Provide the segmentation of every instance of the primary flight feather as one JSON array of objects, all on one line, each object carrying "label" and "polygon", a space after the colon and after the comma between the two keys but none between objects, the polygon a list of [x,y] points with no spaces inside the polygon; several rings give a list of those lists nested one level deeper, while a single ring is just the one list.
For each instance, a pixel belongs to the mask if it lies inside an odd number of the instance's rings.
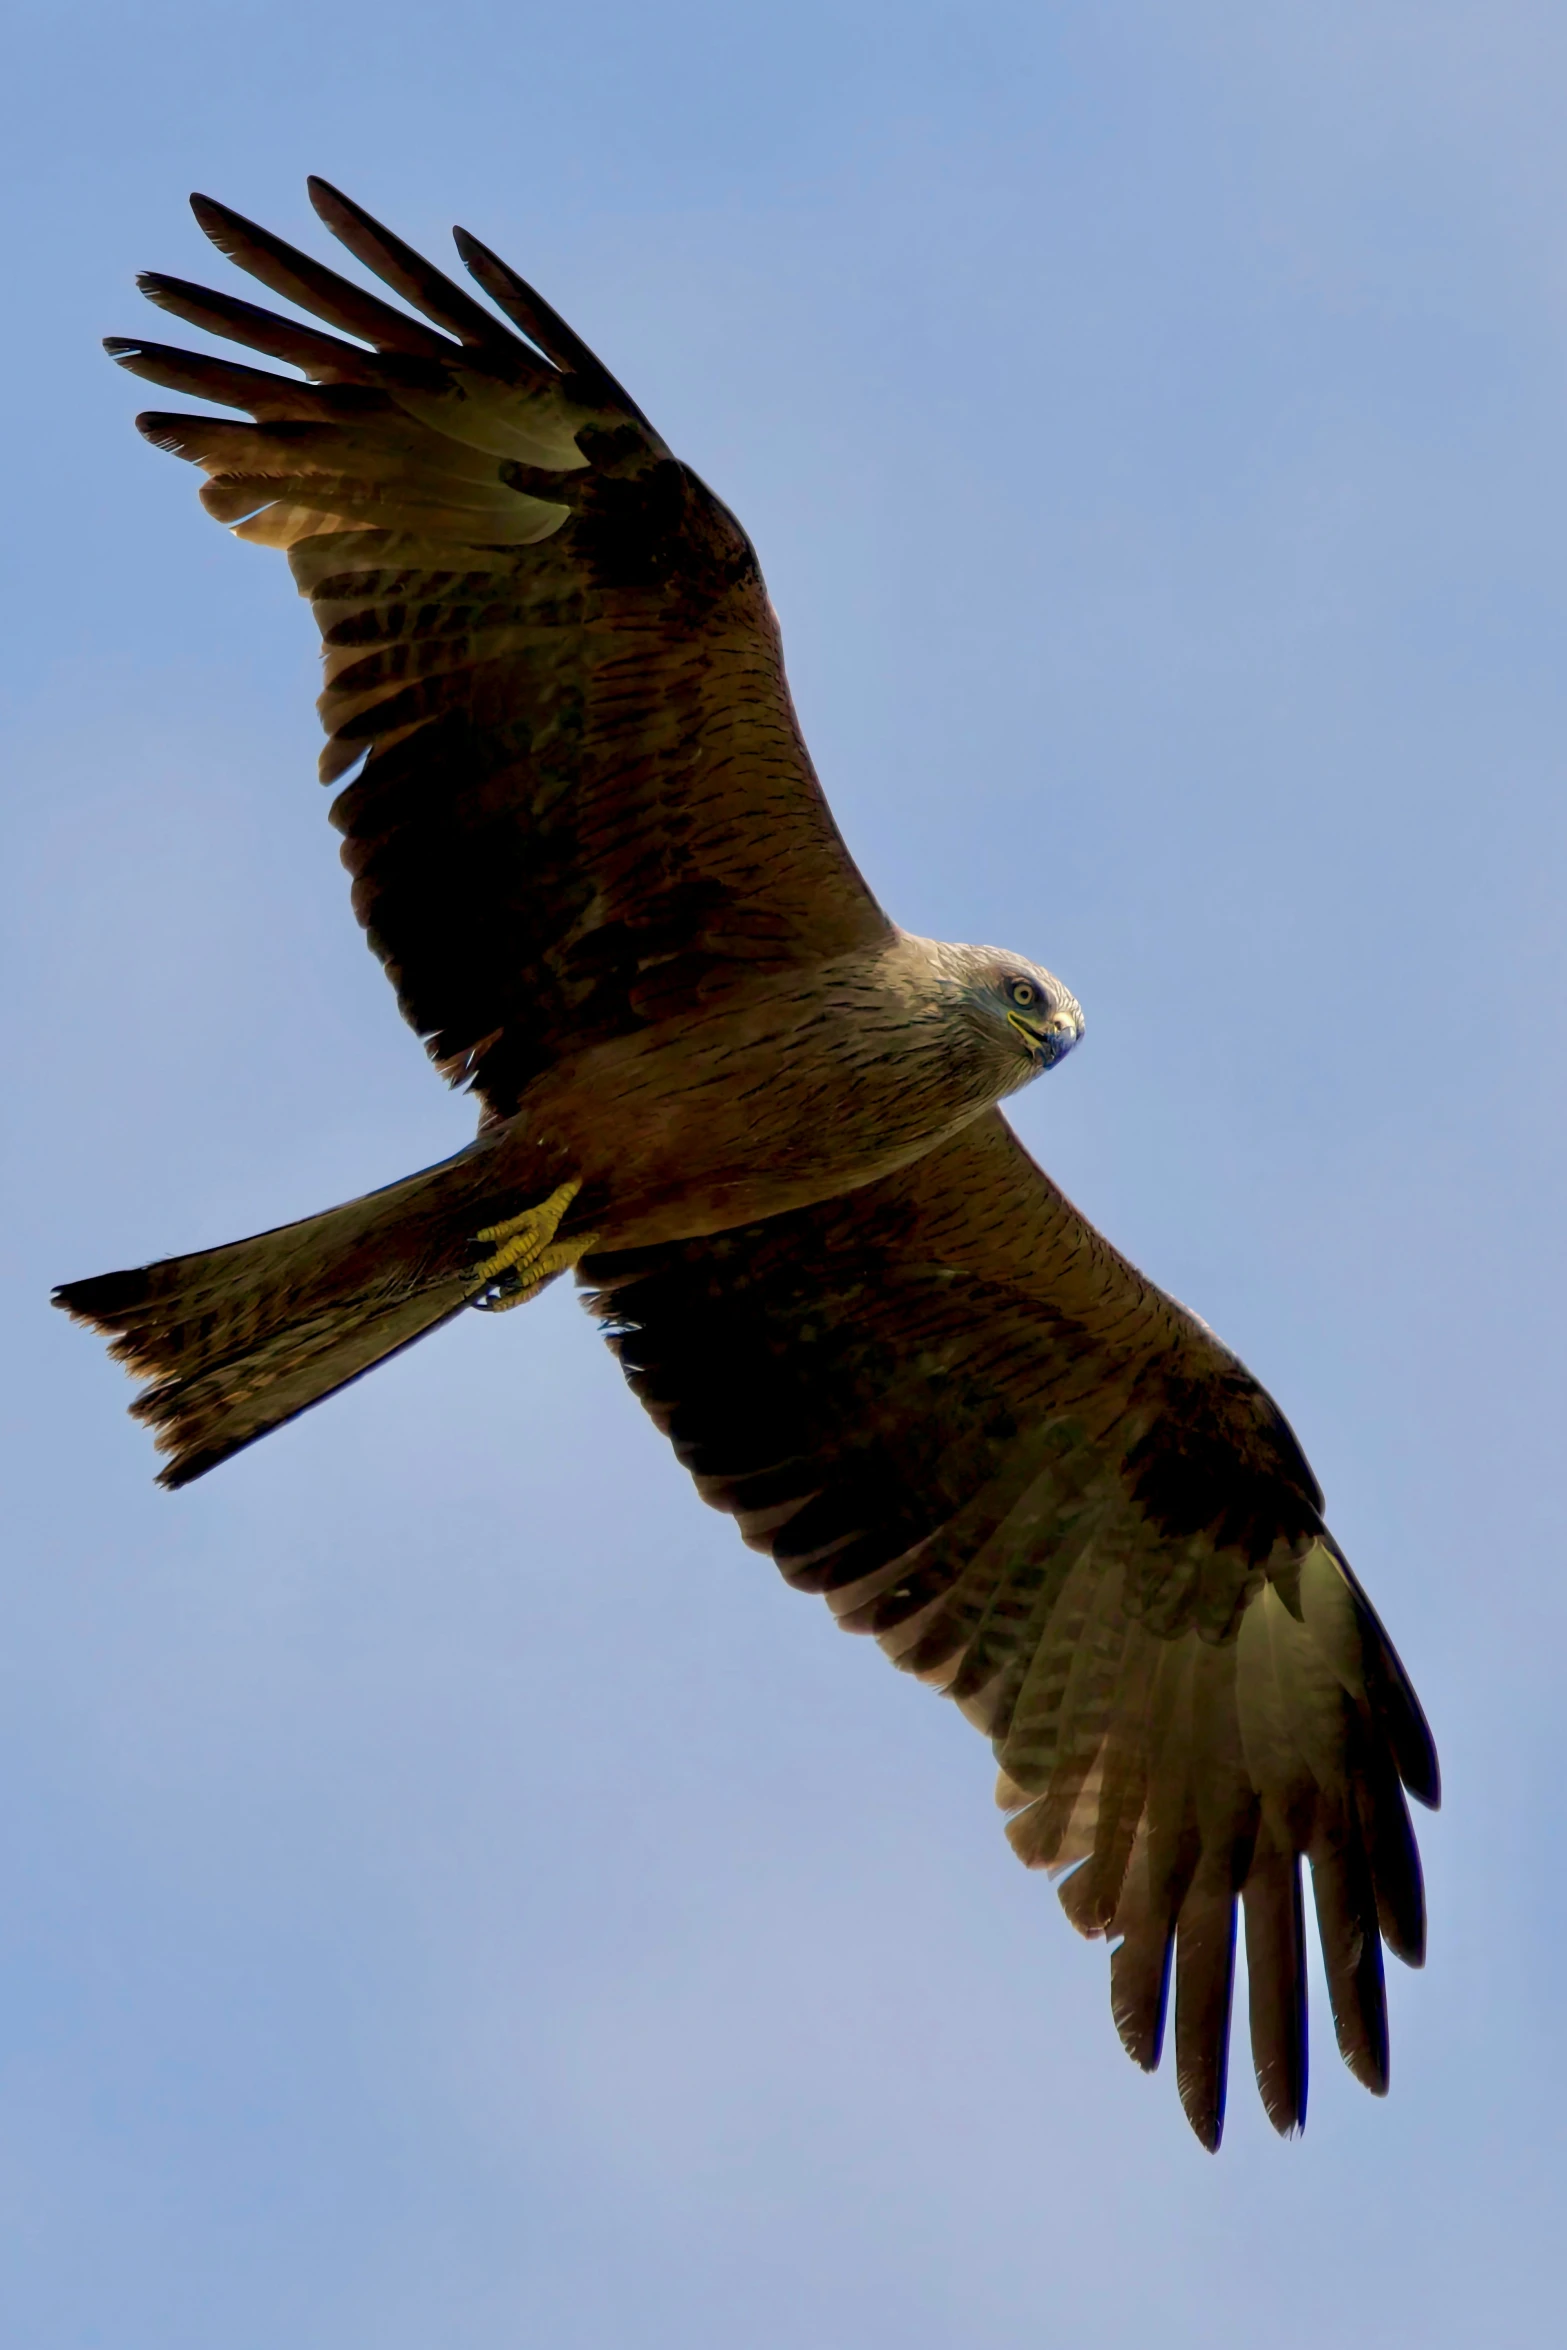
[{"label": "primary flight feather", "polygon": [[108,349],[147,382],[248,415],[144,414],[142,432],[205,470],[204,504],[243,539],[284,550],[324,639],[323,781],[354,775],[332,805],[358,916],[438,1068],[481,1098],[478,1137],[453,1159],[339,1208],[230,1246],[65,1286],[55,1294],[148,1383],[135,1403],[182,1485],[468,1307],[508,1309],[574,1266],[635,1389],[708,1499],[800,1587],[954,1701],[993,1740],[1014,1848],[1057,1876],[1073,1924],[1111,1940],[1113,2014],[1134,2059],[1158,2064],[1173,1972],[1177,2082],[1190,2123],[1210,2148],[1222,2133],[1238,1913],[1244,1918],[1252,2055],[1266,2111],[1282,2131],[1304,2121],[1308,2072],[1302,1858],[1309,1860],[1336,2035],[1350,2069],[1379,2093],[1389,2077],[1381,1944],[1420,1964],[1424,1897],[1404,1791],[1434,1805],[1438,1766],[1417,1700],[1381,1625],[1321,1518],[1321,1494],[1279,1409],[1208,1328],[1121,1259],[1029,1159],[996,1105],[1077,1043],[1083,1015],[1066,987],[1024,956],[914,938],[885,917],[844,849],[799,733],[759,566],[745,534],[550,305],[465,231],[456,244],[492,310],[322,181],[309,185],[325,225],[400,301],[390,303],[205,197],[192,206],[219,251],[316,325],[163,275],[140,280],[159,309],[296,373],[118,337]]}]

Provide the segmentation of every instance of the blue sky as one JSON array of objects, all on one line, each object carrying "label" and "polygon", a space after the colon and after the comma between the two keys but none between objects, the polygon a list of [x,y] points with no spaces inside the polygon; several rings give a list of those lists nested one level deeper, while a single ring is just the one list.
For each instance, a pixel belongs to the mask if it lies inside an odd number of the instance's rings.
[{"label": "blue sky", "polygon": [[[1563,2069],[1561,1278],[1567,333],[1567,17],[1543,2],[699,6],[80,6],[12,4],[9,35],[4,734],[6,1632],[0,1689],[0,2335],[34,2350],[499,2350],[811,2350],[1268,2339],[1280,2350],[1541,2341],[1558,2321]],[[1225,2152],[1211,2162],[1114,2040],[1101,1949],[1080,1943],[998,1833],[983,1742],[783,1585],[698,1503],[563,1288],[524,1316],[462,1323],[184,1495],[161,1495],[120,1374],[44,1303],[50,1281],[232,1237],[387,1180],[458,1145],[470,1116],[429,1074],[352,922],[313,772],[313,637],[279,564],[207,522],[188,473],[139,443],[97,336],[142,327],[133,270],[215,271],[183,205],[195,186],[314,241],[309,169],[438,251],[459,218],[540,283],[752,530],[780,610],[804,724],[850,843],[899,920],[1038,954],[1083,998],[1086,1048],[1016,1108],[1028,1142],[1122,1248],[1217,1325],[1284,1403],[1431,1713],[1449,1798],[1424,1835],[1434,1920],[1426,1974],[1393,1970],[1394,2094],[1379,2106],[1341,2073],[1319,2019],[1307,2136],[1277,2144],[1238,2064]]]}]

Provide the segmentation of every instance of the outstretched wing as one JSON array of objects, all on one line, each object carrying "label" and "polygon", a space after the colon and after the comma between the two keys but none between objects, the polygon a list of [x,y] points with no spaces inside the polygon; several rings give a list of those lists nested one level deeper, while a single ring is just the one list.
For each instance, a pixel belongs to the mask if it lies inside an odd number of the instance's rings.
[{"label": "outstretched wing", "polygon": [[994,1742],[1011,1841],[1026,1863],[1066,1875],[1060,1897],[1076,1927],[1112,1938],[1112,2009],[1128,2052],[1152,2069],[1161,2048],[1173,1948],[1178,2085],[1191,2125],[1211,2148],[1222,2131],[1238,1899],[1244,1909],[1253,2055],[1264,2104],[1281,2131],[1304,2121],[1308,2050],[1300,1856],[1309,1857],[1338,2043],[1356,2077],[1381,2093],[1389,2075],[1380,1939],[1413,1965],[1424,1955],[1423,1885],[1403,1791],[1437,1802],[1437,1762],[1419,1706],[1384,1631],[1319,1517],[1320,1492],[1277,1406],[1204,1325],[1141,1277],[1070,1207],[994,1111],[908,1171],[823,1206],[697,1242],[592,1260],[583,1270],[631,1383],[711,1502],[800,1589],[823,1593],[843,1626],[874,1634],[897,1663],[948,1693]]},{"label": "outstretched wing", "polygon": [[159,412],[137,420],[148,438],[206,468],[203,503],[243,539],[286,549],[325,646],[323,781],[365,766],[333,806],[358,913],[412,1023],[453,1081],[472,1080],[493,1115],[508,1115],[530,1078],[560,1054],[678,1013],[752,973],[846,952],[887,928],[838,835],[799,733],[785,680],[777,630],[750,541],[563,321],[483,245],[456,232],[466,266],[520,334],[323,182],[309,183],[316,210],[348,249],[420,314],[389,304],[208,199],[192,199],[199,223],[224,254],[333,333],[162,275],[139,281],[163,311],[303,371],[294,377],[122,337],[107,346],[130,371],[165,388],[247,412],[254,422]]}]

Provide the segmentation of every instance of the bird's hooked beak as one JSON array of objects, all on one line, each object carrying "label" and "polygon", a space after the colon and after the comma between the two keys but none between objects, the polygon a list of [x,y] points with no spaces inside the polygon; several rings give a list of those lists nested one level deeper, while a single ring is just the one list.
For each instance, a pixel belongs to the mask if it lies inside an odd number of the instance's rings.
[{"label": "bird's hooked beak", "polygon": [[1044,1070],[1053,1067],[1081,1040],[1084,1024],[1080,1007],[1073,1001],[1064,1007],[1032,1015],[1014,1008],[1007,1013],[1008,1021],[1025,1041],[1035,1057],[1037,1069]]}]

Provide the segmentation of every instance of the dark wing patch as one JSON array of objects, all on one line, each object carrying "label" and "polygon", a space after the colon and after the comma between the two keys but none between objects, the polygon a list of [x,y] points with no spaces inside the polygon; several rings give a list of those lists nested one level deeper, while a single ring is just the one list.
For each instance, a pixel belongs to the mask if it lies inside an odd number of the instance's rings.
[{"label": "dark wing patch", "polygon": [[316,210],[357,258],[421,315],[413,317],[209,199],[193,199],[198,221],[223,253],[321,326],[160,275],[140,280],[149,299],[186,322],[301,370],[304,379],[124,337],[107,346],[130,371],[167,389],[246,411],[253,422],[158,412],[138,420],[149,439],[205,468],[204,504],[243,539],[284,549],[320,623],[325,653],[323,781],[363,768],[333,805],[358,914],[410,1020],[453,1081],[472,1081],[493,1115],[509,1115],[528,1080],[557,1057],[703,1003],[736,979],[851,951],[888,927],[843,847],[802,742],[784,675],[777,631],[751,544],[732,516],[671,453],[600,362],[537,294],[474,239],[458,234],[463,260],[520,333],[322,181],[311,182]]},{"label": "dark wing patch", "polygon": [[1388,2082],[1380,1940],[1418,1965],[1424,1936],[1420,1870],[1402,1790],[1437,1801],[1436,1759],[1418,1704],[1381,1626],[1320,1520],[1320,1493],[1282,1414],[1214,1335],[1130,1268],[1049,1183],[995,1112],[907,1172],[823,1206],[702,1241],[593,1260],[583,1269],[630,1382],[699,1486],[798,1588],[822,1593],[845,1628],[874,1634],[898,1664],[944,1690],[994,1742],[1012,1843],[1026,1863],[1063,1874],[1062,1903],[1077,1928],[1112,1940],[1112,2008],[1126,2048],[1146,2068],[1158,2064],[1173,1971],[1179,2093],[1197,2135],[1215,2147],[1222,2129],[1238,1902],[1244,1906],[1254,2063],[1266,2109],[1281,2131],[1304,2121],[1307,2071],[1300,1858],[1310,1859],[1338,2042],[1351,2069],[1377,2092]]}]

